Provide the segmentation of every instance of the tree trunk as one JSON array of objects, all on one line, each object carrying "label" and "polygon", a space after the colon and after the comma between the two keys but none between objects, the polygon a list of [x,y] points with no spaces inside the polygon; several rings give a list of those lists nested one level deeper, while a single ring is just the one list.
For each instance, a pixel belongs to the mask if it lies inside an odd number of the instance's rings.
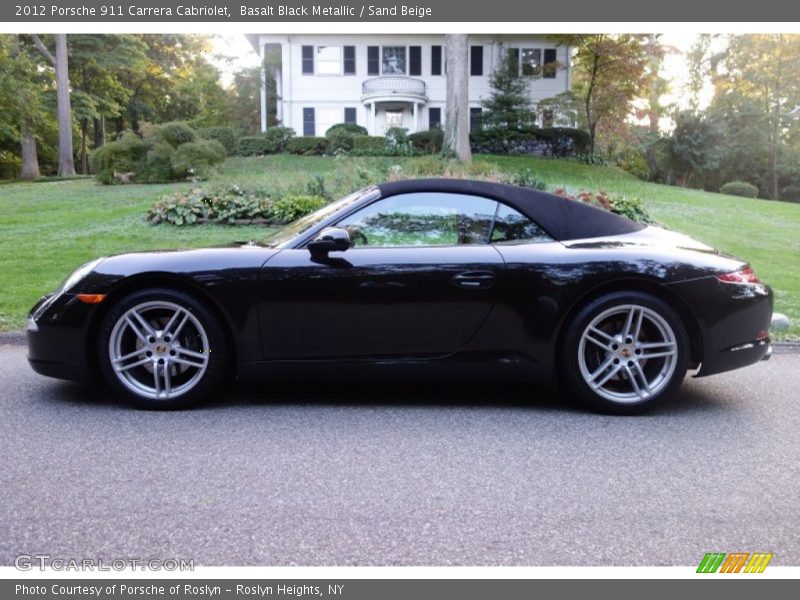
[{"label": "tree trunk", "polygon": [[471,154],[469,136],[468,79],[468,55],[467,34],[447,34],[446,39],[446,83],[447,87],[444,144],[444,149],[454,153],[459,160],[465,162],[471,162]]},{"label": "tree trunk", "polygon": [[21,153],[22,161],[21,170],[19,176],[22,179],[30,180],[38,178],[40,175],[37,153],[37,147],[36,140],[27,122],[23,122],[21,126]]},{"label": "tree trunk", "polygon": [[73,154],[72,131],[72,116],[70,98],[68,66],[67,34],[55,34],[56,50],[55,56],[56,62],[55,66],[57,89],[57,101],[59,128],[59,167],[58,172],[60,176],[75,176],[75,171]]},{"label": "tree trunk", "polygon": [[93,148],[97,149],[101,147],[105,144],[105,121],[104,116],[100,116],[99,118],[93,119],[93,135],[94,133]]},{"label": "tree trunk", "polygon": [[84,176],[88,174],[88,140],[87,142],[88,134],[88,119],[85,118],[81,120],[81,172]]}]

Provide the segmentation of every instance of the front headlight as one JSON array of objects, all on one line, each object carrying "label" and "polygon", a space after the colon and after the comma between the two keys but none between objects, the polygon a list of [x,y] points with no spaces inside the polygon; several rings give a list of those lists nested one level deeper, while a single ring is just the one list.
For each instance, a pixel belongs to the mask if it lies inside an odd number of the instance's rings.
[{"label": "front headlight", "polygon": [[71,275],[67,277],[59,288],[59,292],[67,292],[80,282],[85,277],[104,259],[102,258],[98,258],[83,265],[76,269]]}]

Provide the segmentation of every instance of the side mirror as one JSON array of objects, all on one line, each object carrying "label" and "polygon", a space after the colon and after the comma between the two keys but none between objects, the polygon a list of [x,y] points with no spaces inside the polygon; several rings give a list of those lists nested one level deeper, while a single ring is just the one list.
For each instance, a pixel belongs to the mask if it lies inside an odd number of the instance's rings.
[{"label": "side mirror", "polygon": [[350,236],[347,230],[341,228],[329,227],[322,230],[307,246],[312,255],[318,256],[321,255],[326,255],[330,252],[335,251],[345,251],[351,247],[351,243]]}]

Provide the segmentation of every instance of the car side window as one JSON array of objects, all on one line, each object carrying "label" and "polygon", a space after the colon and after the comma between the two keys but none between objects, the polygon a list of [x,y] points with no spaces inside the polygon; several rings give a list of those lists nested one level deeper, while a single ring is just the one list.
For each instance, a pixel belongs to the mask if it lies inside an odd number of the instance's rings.
[{"label": "car side window", "polygon": [[353,247],[449,246],[467,244],[488,244],[491,230],[498,203],[486,198],[461,194],[429,192],[397,195],[380,200],[338,222],[338,226],[349,231]]},{"label": "car side window", "polygon": [[492,231],[491,244],[516,243],[526,243],[549,242],[554,240],[542,228],[528,218],[509,206],[500,203],[497,210]]}]

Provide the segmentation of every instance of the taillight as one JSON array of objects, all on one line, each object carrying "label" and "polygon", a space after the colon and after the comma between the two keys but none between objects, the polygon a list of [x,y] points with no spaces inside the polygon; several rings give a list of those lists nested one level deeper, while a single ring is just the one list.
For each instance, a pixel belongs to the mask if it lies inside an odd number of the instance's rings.
[{"label": "taillight", "polygon": [[746,284],[755,284],[760,283],[760,281],[756,274],[750,266],[747,266],[737,271],[716,276],[718,280],[729,283]]}]

